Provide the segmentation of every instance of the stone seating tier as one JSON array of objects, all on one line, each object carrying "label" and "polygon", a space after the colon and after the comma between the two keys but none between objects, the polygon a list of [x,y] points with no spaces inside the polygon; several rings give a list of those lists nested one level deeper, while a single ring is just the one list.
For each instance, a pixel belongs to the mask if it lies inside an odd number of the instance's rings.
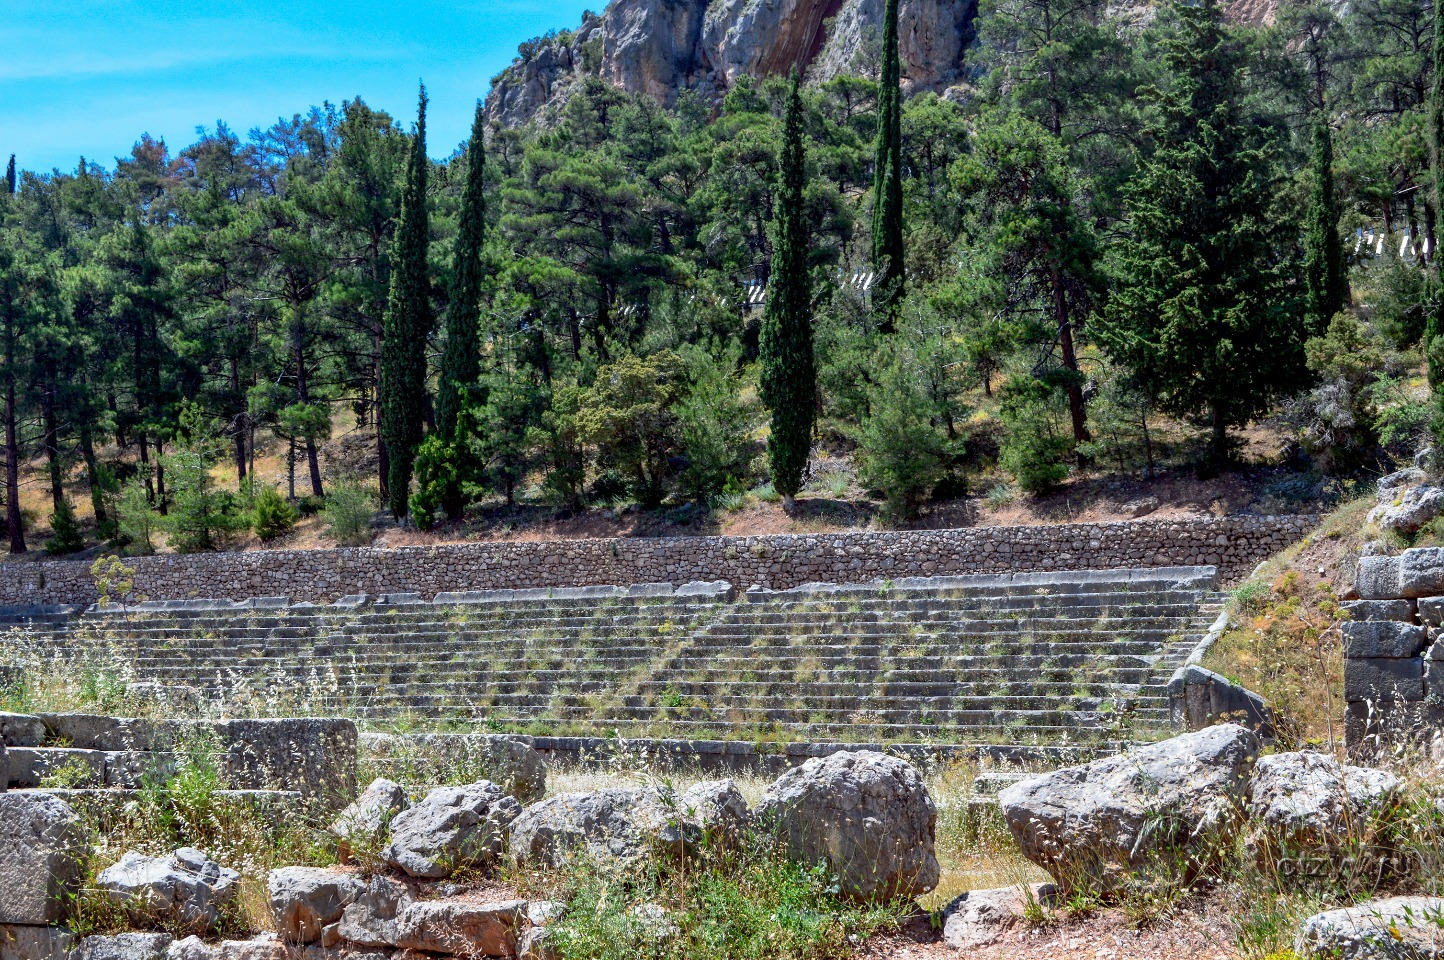
[{"label": "stone seating tier", "polygon": [[1161,734],[1169,724],[1168,681],[1219,613],[1221,599],[1211,567],[941,578],[747,592],[739,597],[726,584],[481,592],[438,596],[432,603],[408,594],[370,603],[354,596],[334,605],[286,605],[276,597],[245,603],[191,601],[92,611],[63,623],[32,621],[29,628],[57,652],[125,657],[139,679],[212,697],[279,694],[294,702],[315,696],[317,712],[348,714],[383,726],[402,715],[411,723],[536,732],[589,729],[635,735],[666,732],[701,738],[778,731],[800,739],[931,740],[1019,743]]}]

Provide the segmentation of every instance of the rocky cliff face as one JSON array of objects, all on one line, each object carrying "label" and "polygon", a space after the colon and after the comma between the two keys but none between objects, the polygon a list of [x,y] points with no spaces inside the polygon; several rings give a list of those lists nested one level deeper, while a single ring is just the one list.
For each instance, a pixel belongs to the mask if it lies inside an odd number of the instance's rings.
[{"label": "rocky cliff face", "polygon": [[[508,126],[520,125],[538,116],[546,107],[562,103],[583,77],[598,76],[630,92],[645,93],[670,107],[682,89],[693,89],[705,98],[721,97],[741,76],[785,75],[797,66],[816,82],[847,73],[877,75],[884,0],[613,0],[601,16],[590,16],[578,29],[531,42],[495,82],[486,104],[490,121]],[[962,81],[964,53],[972,39],[977,0],[900,0],[900,51],[905,64],[904,86],[910,91],[932,90],[944,93]],[[1279,0],[1224,0],[1235,21],[1258,24],[1271,22]],[[1142,26],[1154,15],[1158,0],[1113,0],[1108,13]]]},{"label": "rocky cliff face", "polygon": [[[720,96],[742,76],[768,76],[803,69],[811,79],[824,80],[846,72],[873,73],[885,0],[614,0],[602,16],[589,18],[579,29],[530,43],[495,83],[486,104],[491,121],[510,126],[528,122],[546,107],[561,102],[583,77],[596,75],[630,92],[645,93],[670,106],[682,89],[693,89],[706,98]],[[905,84],[914,89],[945,90],[959,82],[977,0],[901,0],[900,52],[906,65]]]}]

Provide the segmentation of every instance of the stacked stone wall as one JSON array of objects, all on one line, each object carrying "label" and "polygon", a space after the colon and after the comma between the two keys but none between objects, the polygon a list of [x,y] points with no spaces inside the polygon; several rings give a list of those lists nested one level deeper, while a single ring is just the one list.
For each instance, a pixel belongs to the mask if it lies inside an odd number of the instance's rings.
[{"label": "stacked stone wall", "polygon": [[[743,588],[755,584],[779,590],[811,582],[856,582],[879,578],[1213,564],[1226,584],[1244,578],[1256,564],[1301,538],[1318,519],[1312,516],[1244,517],[863,533],[687,538],[645,538],[472,543],[390,549],[366,548],[304,551],[270,551],[134,558],[136,594],[154,600],[286,596],[296,601],[331,602],[345,595],[414,592],[428,598],[442,591],[724,580]],[[82,604],[98,599],[87,563],[75,562],[0,563],[0,605]]]},{"label": "stacked stone wall", "polygon": [[1398,555],[1361,558],[1356,575],[1356,593],[1362,598],[1344,605],[1351,618],[1342,625],[1344,656],[1345,740],[1351,754],[1366,757],[1401,741],[1434,740],[1444,733],[1444,548],[1416,548]]}]

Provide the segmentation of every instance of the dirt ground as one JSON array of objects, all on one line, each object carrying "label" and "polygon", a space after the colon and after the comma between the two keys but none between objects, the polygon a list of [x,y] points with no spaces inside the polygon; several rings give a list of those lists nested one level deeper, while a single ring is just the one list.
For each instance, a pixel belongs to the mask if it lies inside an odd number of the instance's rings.
[{"label": "dirt ground", "polygon": [[1002,934],[995,944],[959,950],[946,944],[925,915],[915,919],[899,934],[874,940],[858,955],[860,960],[1233,960],[1237,955],[1227,912],[1220,904],[1209,900],[1196,900],[1184,904],[1141,928],[1120,909],[1101,910],[1086,917],[1036,924],[1021,921]]}]

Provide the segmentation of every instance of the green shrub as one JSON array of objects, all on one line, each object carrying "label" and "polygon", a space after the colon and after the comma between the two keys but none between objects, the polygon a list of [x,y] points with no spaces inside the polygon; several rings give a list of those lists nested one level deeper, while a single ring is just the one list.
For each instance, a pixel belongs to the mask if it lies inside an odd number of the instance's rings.
[{"label": "green shrub", "polygon": [[67,500],[62,499],[59,508],[51,517],[51,527],[52,535],[45,545],[45,550],[53,555],[74,553],[84,548],[85,540],[72,508]]},{"label": "green shrub", "polygon": [[1014,377],[1005,387],[1001,415],[1005,430],[1001,443],[1000,463],[1012,476],[1023,491],[1033,494],[1047,491],[1067,477],[1070,469],[1066,461],[1072,449],[1071,437],[1064,433],[1062,421],[1065,400],[1061,392],[1046,382],[1030,377]]},{"label": "green shrub", "polygon": [[262,541],[269,542],[281,537],[291,530],[299,518],[299,512],[296,507],[286,501],[274,487],[267,486],[261,489],[256,496],[252,512],[252,526],[255,533]]},{"label": "green shrub", "polygon": [[376,507],[371,493],[353,480],[334,484],[330,493],[326,498],[324,513],[328,530],[337,543],[346,546],[359,546],[369,542],[371,538],[371,526]]},{"label": "green shrub", "polygon": [[118,541],[127,554],[148,555],[155,552],[154,534],[158,526],[159,516],[153,508],[147,492],[144,478],[138,475],[122,486],[120,494],[114,505]]}]

